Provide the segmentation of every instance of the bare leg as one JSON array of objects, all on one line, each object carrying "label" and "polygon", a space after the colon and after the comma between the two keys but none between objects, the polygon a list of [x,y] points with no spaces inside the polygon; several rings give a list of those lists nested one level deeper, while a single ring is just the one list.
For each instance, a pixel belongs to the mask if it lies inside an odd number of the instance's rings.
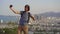
[{"label": "bare leg", "polygon": [[28,34],[28,26],[23,26],[23,28],[24,34]]},{"label": "bare leg", "polygon": [[22,29],[21,26],[18,26],[18,34],[21,34]]}]

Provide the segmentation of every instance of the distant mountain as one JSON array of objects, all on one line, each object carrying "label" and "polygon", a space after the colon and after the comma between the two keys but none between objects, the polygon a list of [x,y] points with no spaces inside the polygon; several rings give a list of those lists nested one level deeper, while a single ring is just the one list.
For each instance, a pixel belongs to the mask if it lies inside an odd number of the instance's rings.
[{"label": "distant mountain", "polygon": [[45,12],[47,13],[38,14],[41,16],[52,17],[60,17],[60,12]]},{"label": "distant mountain", "polygon": [[46,17],[60,17],[60,12],[44,12],[46,13],[36,14],[34,15],[36,19],[39,19],[37,20],[41,19],[41,16]]}]

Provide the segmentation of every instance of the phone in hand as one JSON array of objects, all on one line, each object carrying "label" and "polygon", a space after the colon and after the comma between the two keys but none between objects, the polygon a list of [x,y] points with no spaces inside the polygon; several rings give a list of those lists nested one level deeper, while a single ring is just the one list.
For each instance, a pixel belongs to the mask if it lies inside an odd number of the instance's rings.
[{"label": "phone in hand", "polygon": [[12,5],[10,5],[10,8],[14,6]]}]

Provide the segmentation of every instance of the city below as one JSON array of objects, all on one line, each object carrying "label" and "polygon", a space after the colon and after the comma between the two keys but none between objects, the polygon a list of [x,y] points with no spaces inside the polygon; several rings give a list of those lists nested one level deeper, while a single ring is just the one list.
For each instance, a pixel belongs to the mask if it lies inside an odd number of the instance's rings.
[{"label": "city below", "polygon": [[[48,16],[37,15],[34,15],[34,16],[36,20],[34,22],[31,18],[29,24],[28,23],[29,31],[36,32],[37,29],[37,31],[42,30],[46,32],[50,32],[50,34],[51,34],[55,33],[52,31],[56,31],[57,33],[55,34],[59,33],[57,34],[60,34],[60,17],[50,16],[46,17]],[[19,19],[21,19],[19,17],[21,16],[0,16],[0,28],[10,28],[17,27],[19,23]],[[13,27],[13,25],[14,25],[14,26]]]}]

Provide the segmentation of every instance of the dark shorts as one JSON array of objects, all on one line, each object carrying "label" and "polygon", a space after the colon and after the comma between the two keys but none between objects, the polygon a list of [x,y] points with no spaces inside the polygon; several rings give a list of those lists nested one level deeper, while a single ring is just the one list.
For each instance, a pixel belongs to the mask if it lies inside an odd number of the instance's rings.
[{"label": "dark shorts", "polygon": [[28,25],[28,23],[22,23],[24,24],[19,23],[19,25],[24,26]]}]

